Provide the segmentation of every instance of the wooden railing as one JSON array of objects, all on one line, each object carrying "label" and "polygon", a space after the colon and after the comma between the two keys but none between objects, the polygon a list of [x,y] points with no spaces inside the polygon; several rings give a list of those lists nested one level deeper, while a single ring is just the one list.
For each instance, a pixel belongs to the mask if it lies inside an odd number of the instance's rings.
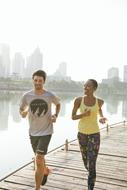
[{"label": "wooden railing", "polygon": [[118,126],[117,125],[123,124],[124,128],[126,126],[127,120],[126,122],[125,120],[120,122],[114,123],[109,125],[108,123],[105,124],[107,125],[100,129],[102,130],[106,129],[107,133],[108,132],[110,127],[111,128]]},{"label": "wooden railing", "polygon": [[[123,124],[124,128],[126,125],[127,121],[124,120],[124,121],[119,122],[108,125],[110,124],[106,123],[104,127],[99,130],[106,130],[108,134],[110,128],[116,127],[118,125]],[[68,141],[68,139],[66,139],[65,142],[65,146],[64,150],[67,151],[68,151],[68,147],[70,143],[76,140],[77,139],[71,140],[73,141]],[[63,148],[63,145],[62,146]]]}]

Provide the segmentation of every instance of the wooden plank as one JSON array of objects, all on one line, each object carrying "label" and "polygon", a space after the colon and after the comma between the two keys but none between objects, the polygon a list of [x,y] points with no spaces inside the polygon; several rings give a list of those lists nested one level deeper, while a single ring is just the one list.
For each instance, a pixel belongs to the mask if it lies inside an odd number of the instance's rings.
[{"label": "wooden plank", "polygon": [[[95,190],[123,190],[127,189],[127,139],[127,127],[121,127],[120,125],[115,128],[110,129],[109,134],[103,131],[101,135],[101,145],[99,155],[97,161],[97,177],[95,186]],[[75,190],[73,189],[83,190],[87,189],[87,182],[88,174],[84,167],[81,155],[79,148],[78,142],[77,140],[70,143],[68,147],[69,147],[69,151],[65,152],[64,147],[55,151],[55,152],[46,155],[46,162],[48,166],[52,169],[52,174],[48,176],[48,181],[45,186],[40,189],[47,190]],[[0,189],[9,190],[25,190],[34,189],[35,182],[34,181],[34,177],[33,162],[15,173],[8,177],[0,183]]]}]

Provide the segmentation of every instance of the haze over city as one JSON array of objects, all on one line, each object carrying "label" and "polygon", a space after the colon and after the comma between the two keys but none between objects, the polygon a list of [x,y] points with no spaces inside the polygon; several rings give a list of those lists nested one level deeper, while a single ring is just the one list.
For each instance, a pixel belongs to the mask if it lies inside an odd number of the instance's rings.
[{"label": "haze over city", "polygon": [[21,52],[24,57],[29,56],[33,52],[36,47],[39,47],[43,55],[43,66],[48,74],[53,74],[56,70],[61,62],[67,62],[67,74],[74,80],[85,80],[88,78],[95,78],[100,81],[104,78],[107,78],[107,70],[112,67],[118,67],[122,79],[123,66],[127,64],[127,12],[127,1],[123,0],[92,0],[88,1],[84,0],[52,0],[21,0],[6,0],[2,1],[0,0],[0,21],[1,25],[0,38],[0,43],[9,44],[11,56],[12,58],[16,52]]}]

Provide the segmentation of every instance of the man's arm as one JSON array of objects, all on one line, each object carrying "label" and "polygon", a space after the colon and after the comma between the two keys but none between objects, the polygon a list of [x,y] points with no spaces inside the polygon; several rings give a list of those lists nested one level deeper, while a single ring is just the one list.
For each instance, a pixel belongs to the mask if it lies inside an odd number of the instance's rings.
[{"label": "man's arm", "polygon": [[55,114],[53,114],[51,118],[52,120],[52,122],[56,122],[56,118],[58,117],[60,110],[61,104],[59,102],[55,107]]},{"label": "man's arm", "polygon": [[56,106],[55,113],[54,115],[57,117],[58,117],[60,110],[60,108],[61,106],[59,102]]},{"label": "man's arm", "polygon": [[26,112],[24,108],[24,110],[20,108],[19,113],[20,111],[20,116],[21,114],[22,118],[25,118],[27,116],[28,112],[27,110]]},{"label": "man's arm", "polygon": [[19,112],[23,119],[24,118],[27,116],[28,112],[28,106],[25,100],[25,96],[23,96],[21,100],[20,105]]}]

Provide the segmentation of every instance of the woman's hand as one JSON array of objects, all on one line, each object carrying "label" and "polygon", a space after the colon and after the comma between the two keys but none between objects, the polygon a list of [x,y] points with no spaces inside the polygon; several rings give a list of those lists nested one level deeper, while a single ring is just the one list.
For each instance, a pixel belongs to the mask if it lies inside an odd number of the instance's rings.
[{"label": "woman's hand", "polygon": [[91,112],[91,110],[89,109],[85,109],[84,114],[83,112],[83,116],[90,116]]},{"label": "woman's hand", "polygon": [[106,123],[107,119],[108,118],[102,117],[99,119],[100,124],[101,123],[102,124]]}]

